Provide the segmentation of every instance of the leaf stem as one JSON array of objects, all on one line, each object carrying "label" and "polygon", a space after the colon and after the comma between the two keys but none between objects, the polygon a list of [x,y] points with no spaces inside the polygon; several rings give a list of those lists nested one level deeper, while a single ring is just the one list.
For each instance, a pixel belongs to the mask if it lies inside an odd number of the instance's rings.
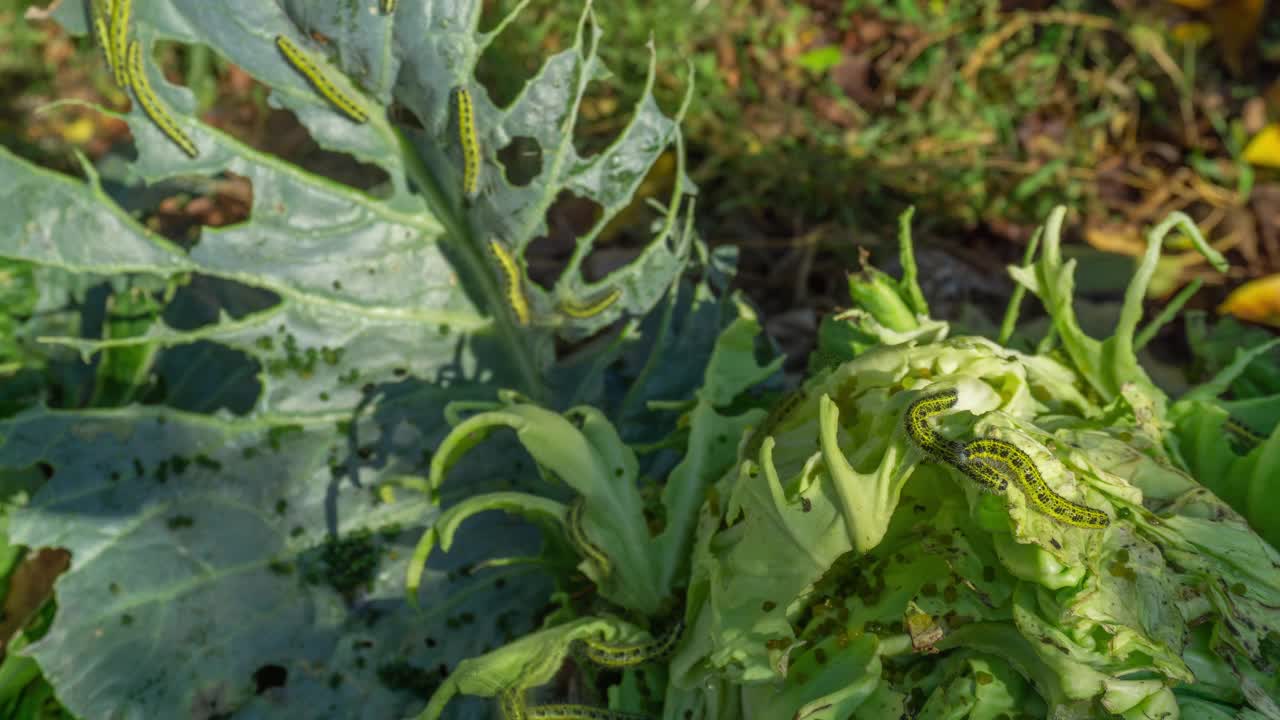
[{"label": "leaf stem", "polygon": [[465,266],[464,270],[479,286],[497,330],[498,341],[507,348],[507,359],[515,369],[520,379],[520,390],[536,401],[544,400],[546,395],[541,370],[536,364],[536,356],[529,344],[527,335],[519,329],[510,308],[501,300],[502,293],[496,278],[485,261],[481,245],[473,235],[467,224],[447,198],[413,146],[404,133],[396,130],[395,134],[405,161],[405,171],[427,197],[428,204],[434,208],[458,257]]}]

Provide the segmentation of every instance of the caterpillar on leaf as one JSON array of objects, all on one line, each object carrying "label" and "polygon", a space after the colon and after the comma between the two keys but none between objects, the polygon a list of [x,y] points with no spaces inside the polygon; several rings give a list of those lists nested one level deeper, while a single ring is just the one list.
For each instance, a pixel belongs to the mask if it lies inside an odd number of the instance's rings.
[{"label": "caterpillar on leaf", "polygon": [[319,93],[347,117],[357,123],[365,123],[368,119],[368,114],[355,99],[351,98],[326,76],[316,61],[288,38],[279,34],[275,39],[278,49],[298,72],[305,76]]},{"label": "caterpillar on leaf", "polygon": [[529,304],[522,287],[522,272],[514,257],[509,253],[504,245],[495,239],[491,239],[488,246],[501,271],[504,296],[518,323],[522,326],[528,326],[531,321],[531,312]]},{"label": "caterpillar on leaf", "polygon": [[161,100],[155,94],[151,86],[143,64],[141,43],[136,40],[130,43],[127,55],[130,84],[139,103],[146,114],[167,137],[185,153],[192,158],[198,157],[198,150],[195,144],[171,116]]},{"label": "caterpillar on leaf", "polygon": [[913,442],[930,456],[954,467],[973,480],[983,489],[992,492],[1004,492],[1009,482],[1016,484],[1025,496],[1029,504],[1039,512],[1067,525],[1088,529],[1102,529],[1109,526],[1110,518],[1105,512],[1069,500],[1056,493],[1046,482],[1031,457],[1014,444],[996,438],[979,438],[963,444],[948,439],[935,431],[929,423],[929,419],[957,405],[959,393],[953,388],[919,398],[909,406],[904,419],[906,431]]},{"label": "caterpillar on leaf", "polygon": [[480,148],[475,121],[473,100],[469,89],[460,86],[455,91],[459,137],[463,155],[463,195],[468,200],[474,199],[478,193],[479,187],[481,163]]},{"label": "caterpillar on leaf", "polygon": [[563,312],[571,317],[578,319],[587,319],[600,314],[613,305],[621,296],[621,289],[615,288],[593,300],[587,301],[580,301],[575,299],[562,301],[560,307]]}]

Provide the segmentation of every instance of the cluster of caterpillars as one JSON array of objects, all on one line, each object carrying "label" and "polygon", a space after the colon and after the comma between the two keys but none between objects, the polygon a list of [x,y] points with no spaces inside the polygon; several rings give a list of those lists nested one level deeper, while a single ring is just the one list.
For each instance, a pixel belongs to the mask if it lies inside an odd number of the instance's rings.
[{"label": "cluster of caterpillars", "polygon": [[127,90],[131,90],[143,110],[163,133],[188,156],[194,158],[198,156],[198,150],[194,142],[178,124],[154,91],[149,81],[143,61],[143,50],[140,41],[130,38],[130,28],[132,9],[132,0],[93,0],[91,4],[93,29],[117,84]]},{"label": "cluster of caterpillars", "polygon": [[[130,39],[130,26],[133,0],[92,0],[93,28],[117,84],[132,91],[143,111],[172,142],[191,158],[198,158],[199,152],[195,143],[170,112],[151,86],[143,61],[143,49],[140,41]],[[305,77],[319,94],[348,119],[360,125],[369,121],[369,115],[362,101],[343,89],[344,84],[333,80],[325,63],[284,35],[276,35],[275,43],[280,53],[296,71]],[[462,194],[469,202],[479,194],[481,186],[482,152],[476,125],[473,98],[468,88],[460,85],[451,92],[463,161]],[[489,249],[499,267],[506,301],[519,324],[526,327],[531,321],[531,310],[520,281],[522,273],[512,253],[496,240],[489,240]],[[603,313],[621,297],[621,290],[614,288],[594,298],[564,300],[559,308],[568,316],[577,319],[587,319]],[[382,12],[389,15],[395,12],[396,0],[381,0]]]}]

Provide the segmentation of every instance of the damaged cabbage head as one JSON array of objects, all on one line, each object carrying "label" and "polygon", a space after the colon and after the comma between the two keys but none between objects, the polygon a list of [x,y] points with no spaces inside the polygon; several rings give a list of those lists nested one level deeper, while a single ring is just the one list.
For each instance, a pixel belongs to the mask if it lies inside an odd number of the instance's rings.
[{"label": "damaged cabbage head", "polygon": [[[1280,555],[1235,511],[1188,474],[1172,419],[1187,410],[1162,394],[1137,364],[1133,341],[1147,280],[1164,234],[1177,223],[1198,240],[1194,227],[1180,216],[1153,232],[1150,251],[1130,290],[1116,335],[1102,342],[1082,334],[1070,309],[1072,264],[1059,260],[1060,211],[1048,223],[1043,257],[1013,274],[1048,306],[1059,346],[1031,356],[975,336],[945,339],[946,327],[930,320],[910,277],[897,282],[872,269],[851,280],[857,297],[875,299],[823,328],[823,356],[844,360],[808,380],[785,414],[774,419],[717,489],[728,500],[718,525],[705,525],[694,551],[689,641],[672,663],[672,682],[679,687],[736,686],[735,703],[716,717],[831,718],[1135,717],[1280,717]],[[1254,452],[1280,450],[1279,432]],[[913,402],[925,425],[910,421]]]},{"label": "damaged cabbage head", "polygon": [[[855,308],[823,323],[813,377],[769,413],[730,414],[746,388],[770,372],[752,362],[753,319],[737,321],[722,335],[688,420],[684,459],[668,477],[659,499],[667,525],[655,538],[640,519],[657,505],[636,492],[636,460],[598,414],[578,431],[552,413],[514,404],[462,423],[438,456],[450,461],[480,440],[476,428],[506,423],[538,459],[585,498],[591,545],[575,540],[572,518],[550,498],[476,498],[446,513],[438,538],[446,549],[454,522],[479,509],[503,508],[561,526],[581,570],[596,581],[599,596],[590,614],[566,609],[538,633],[458,666],[427,712],[434,718],[454,692],[490,696],[549,683],[578,637],[646,637],[613,615],[639,619],[653,637],[683,603],[684,633],[660,677],[663,717],[695,720],[901,718],[1280,718],[1280,555],[1266,539],[1280,534],[1275,515],[1241,502],[1235,509],[1214,494],[1257,500],[1280,491],[1280,431],[1241,454],[1218,428],[1229,415],[1217,396],[1262,348],[1246,351],[1221,375],[1175,402],[1155,386],[1137,361],[1136,350],[1162,319],[1138,332],[1143,298],[1165,234],[1179,226],[1218,267],[1224,266],[1185,216],[1176,215],[1153,231],[1112,337],[1100,341],[1082,333],[1072,310],[1073,262],[1062,262],[1058,243],[1064,213],[1056,211],[1044,229],[1042,254],[1010,272],[1049,311],[1053,329],[1034,354],[1007,348],[1021,294],[1015,297],[997,342],[979,337],[948,338],[948,324],[931,319],[916,282],[909,233],[902,231],[902,281],[869,268],[850,279]],[[640,675],[627,668],[616,685],[600,688],[614,709],[638,707]],[[1251,426],[1272,429],[1280,417],[1280,396],[1249,405]],[[725,437],[739,437],[737,458]]]}]

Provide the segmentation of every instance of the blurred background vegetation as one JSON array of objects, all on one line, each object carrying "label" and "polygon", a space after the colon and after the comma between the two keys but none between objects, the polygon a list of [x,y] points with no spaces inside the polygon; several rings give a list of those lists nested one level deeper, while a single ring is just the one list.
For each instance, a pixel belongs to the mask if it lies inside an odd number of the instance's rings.
[{"label": "blurred background vegetation", "polygon": [[[605,35],[600,48],[615,77],[592,88],[576,137],[583,149],[603,147],[622,127],[644,84],[650,44],[657,51],[657,97],[673,112],[691,80],[696,90],[684,123],[702,236],[714,245],[733,244],[741,250],[739,285],[767,314],[770,333],[801,367],[819,318],[845,297],[843,274],[858,266],[861,248],[876,258],[890,245],[900,211],[915,204],[926,290],[936,314],[981,332],[1011,290],[1002,268],[1019,259],[1034,227],[1059,202],[1071,206],[1082,290],[1105,301],[1125,281],[1146,229],[1173,210],[1187,211],[1234,266],[1220,276],[1185,246],[1168,250],[1152,292],[1158,303],[1193,281],[1205,284],[1189,306],[1226,312],[1251,323],[1280,324],[1280,13],[1262,0],[649,0],[642,3],[602,2],[594,6]],[[40,5],[29,0],[0,0],[0,142],[43,164],[75,172],[75,149],[95,160],[131,151],[127,128],[115,119],[74,104],[40,110],[56,98],[78,98],[122,109],[127,101],[86,39],[71,37],[40,17]],[[267,108],[263,87],[202,48],[173,47],[166,66],[170,79],[187,84],[200,96],[204,121],[303,164],[341,165],[319,152],[289,114]],[[483,59],[479,77],[499,103],[513,97],[545,56],[572,43],[580,6],[558,0],[534,0]],[[231,182],[198,187],[152,204],[151,227],[174,237],[234,221],[247,212],[245,189]],[[553,238],[587,225],[594,207],[566,197],[549,212]],[[638,212],[617,222],[607,237],[621,254],[644,239]],[[660,197],[668,188],[676,164],[669,158],[655,169],[643,193]],[[484,27],[512,9],[516,0],[485,0]],[[542,263],[554,265],[557,243],[550,242]]]}]

